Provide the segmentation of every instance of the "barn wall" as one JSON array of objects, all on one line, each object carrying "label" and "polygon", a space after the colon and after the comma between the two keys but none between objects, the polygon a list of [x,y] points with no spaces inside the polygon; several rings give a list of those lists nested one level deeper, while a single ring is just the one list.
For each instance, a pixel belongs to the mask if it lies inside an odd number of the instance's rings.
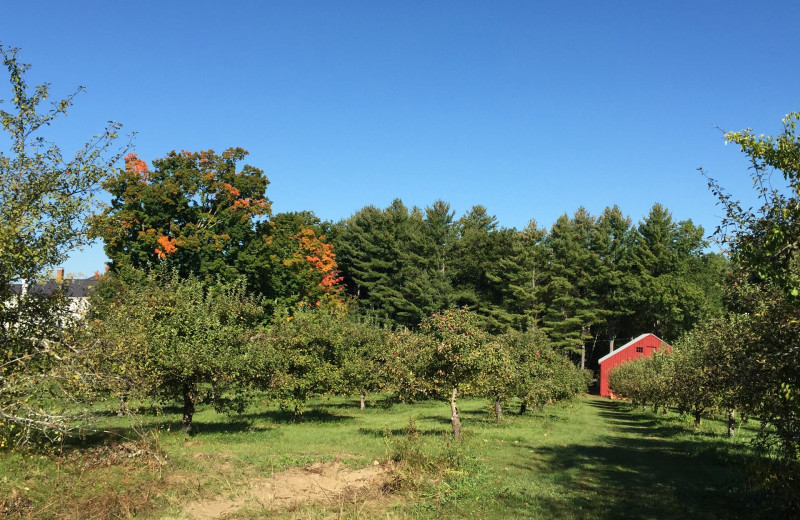
[{"label": "barn wall", "polygon": [[[613,355],[600,363],[600,396],[611,396],[608,381],[608,377],[611,370],[620,365],[637,358],[650,356],[656,351],[661,349],[665,343],[656,336],[652,334],[648,334],[639,340],[622,347],[613,353]],[[637,347],[641,347],[642,352],[637,352]]]}]

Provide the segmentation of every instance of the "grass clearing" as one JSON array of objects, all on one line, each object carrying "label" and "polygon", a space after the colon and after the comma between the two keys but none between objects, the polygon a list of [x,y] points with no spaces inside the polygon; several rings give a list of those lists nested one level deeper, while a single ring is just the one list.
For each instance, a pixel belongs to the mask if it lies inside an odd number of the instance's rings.
[{"label": "grass clearing", "polygon": [[[657,416],[630,409],[628,404],[588,396],[573,403],[555,405],[521,417],[508,412],[500,425],[490,418],[486,401],[466,400],[460,402],[465,438],[461,443],[450,442],[449,405],[430,402],[358,409],[358,401],[340,398],[315,401],[312,410],[297,420],[273,407],[261,405],[245,415],[229,417],[201,407],[195,418],[196,434],[187,440],[180,430],[179,415],[170,409],[163,416],[143,415],[141,428],[158,432],[156,442],[168,459],[162,468],[128,441],[121,441],[128,426],[125,419],[109,416],[107,427],[118,432],[116,439],[51,457],[7,452],[0,457],[0,496],[10,497],[0,501],[0,514],[26,518],[186,518],[193,504],[223,499],[237,507],[206,518],[551,518],[765,518],[770,515],[758,495],[746,486],[748,465],[754,460],[746,440],[753,434],[745,427],[733,441],[725,437],[723,422],[706,421],[698,433],[677,415]],[[252,491],[291,469],[315,465],[320,475],[334,467],[344,476],[379,465],[387,478],[369,487],[355,486],[329,494],[325,499],[275,503]],[[320,478],[306,469],[310,480]]]}]

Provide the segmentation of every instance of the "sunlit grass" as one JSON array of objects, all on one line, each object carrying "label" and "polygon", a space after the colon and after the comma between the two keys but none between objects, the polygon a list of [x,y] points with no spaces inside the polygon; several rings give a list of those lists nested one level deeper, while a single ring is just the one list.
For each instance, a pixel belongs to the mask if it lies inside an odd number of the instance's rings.
[{"label": "sunlit grass", "polygon": [[[88,439],[78,452],[67,446],[62,457],[4,453],[0,459],[0,495],[17,493],[18,514],[32,518],[151,517],[179,516],[182,504],[205,497],[234,495],[254,479],[265,478],[292,466],[305,466],[313,462],[339,460],[352,469],[386,461],[405,448],[410,417],[417,428],[415,447],[430,461],[454,459],[440,475],[420,471],[420,485],[395,488],[396,498],[370,508],[363,504],[346,504],[332,512],[329,505],[309,504],[284,514],[289,518],[324,518],[334,513],[351,518],[476,518],[757,518],[766,516],[757,496],[746,487],[747,465],[753,456],[747,441],[754,433],[744,427],[733,441],[724,436],[725,424],[707,419],[698,433],[677,415],[659,416],[631,409],[624,403],[589,397],[520,416],[510,407],[503,422],[498,424],[488,413],[488,402],[466,399],[460,404],[465,436],[463,443],[449,446],[449,405],[437,402],[387,405],[376,395],[372,407],[361,411],[356,400],[340,398],[316,400],[306,414],[299,418],[258,402],[243,415],[227,416],[201,406],[195,417],[195,434],[187,439],[180,430],[178,409],[166,409],[163,415],[141,414],[138,426],[167,457],[167,465],[159,467],[143,455],[105,463],[103,449],[89,444],[121,443],[132,434],[128,420],[109,415],[103,429],[116,431],[112,440],[105,436]],[[264,514],[254,510],[241,512],[244,517],[258,518]]]}]

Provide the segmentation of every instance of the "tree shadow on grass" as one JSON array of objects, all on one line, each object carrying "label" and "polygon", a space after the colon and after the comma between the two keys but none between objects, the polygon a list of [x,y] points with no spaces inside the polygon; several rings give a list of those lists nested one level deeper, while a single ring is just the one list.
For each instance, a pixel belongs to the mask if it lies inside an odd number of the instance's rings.
[{"label": "tree shadow on grass", "polygon": [[586,511],[587,517],[615,519],[622,518],[709,518],[763,518],[755,496],[747,497],[743,490],[744,481],[731,465],[722,465],[711,455],[688,455],[673,447],[665,447],[663,441],[641,440],[626,446],[573,446],[540,448],[536,450],[541,462],[535,465],[516,463],[517,467],[534,471],[546,471],[554,473],[553,482],[558,489],[557,500],[549,496],[535,498],[545,509],[562,511],[552,517],[573,517],[577,512]]},{"label": "tree shadow on grass", "polygon": [[[215,434],[231,434],[258,431],[267,431],[276,429],[272,426],[266,426],[258,424],[247,418],[236,418],[230,417],[220,421],[209,421],[197,420],[193,421],[190,434],[192,436]],[[138,439],[141,433],[147,433],[155,430],[164,431],[181,432],[183,422],[179,419],[167,420],[159,420],[143,421],[135,425],[112,429],[111,435],[107,432],[99,432],[92,436],[93,442],[101,444],[107,443],[109,439],[119,438]],[[81,441],[85,445],[87,440]]]},{"label": "tree shadow on grass", "polygon": [[[379,438],[390,436],[395,437],[404,437],[408,435],[408,428],[406,427],[389,429],[390,428],[370,428],[362,427],[357,430],[361,434]],[[440,437],[447,433],[443,429],[429,428],[421,428],[416,430],[416,433],[421,436],[431,437],[435,436]]]},{"label": "tree shadow on grass", "polygon": [[755,457],[716,448],[703,439],[675,438],[674,426],[664,427],[650,418],[626,414],[611,402],[589,402],[613,423],[608,435],[595,445],[580,445],[548,446],[533,448],[534,454],[513,464],[516,468],[540,474],[556,491],[541,495],[529,491],[497,497],[512,511],[524,510],[546,512],[550,518],[651,519],[753,519],[775,517],[765,512],[763,499],[755,493],[746,491],[744,469]]},{"label": "tree shadow on grass", "polygon": [[355,420],[354,416],[328,412],[324,407],[319,407],[304,411],[301,415],[296,415],[293,411],[287,410],[269,410],[251,413],[242,414],[241,417],[252,420],[258,419],[271,421],[275,423],[284,424],[289,423],[293,424],[304,423],[337,423]]},{"label": "tree shadow on grass", "polygon": [[349,399],[344,402],[317,402],[313,407],[323,409],[327,408],[334,409],[340,409],[352,411],[359,411],[360,407],[360,401],[357,399]]},{"label": "tree shadow on grass", "polygon": [[[209,411],[205,407],[196,414],[192,426],[191,436],[207,434],[237,433],[272,430],[273,426],[262,424],[266,422],[276,425],[283,424],[324,423],[340,423],[352,420],[356,417],[344,414],[332,413],[323,407],[313,408],[300,415],[295,415],[293,411],[271,410],[238,414],[229,414],[220,413],[215,420],[204,420],[203,416]],[[89,432],[81,436],[67,439],[64,444],[73,447],[89,447],[107,444],[111,438],[138,439],[141,433],[156,430],[179,432],[182,427],[182,407],[161,407],[158,416],[151,411],[134,415],[135,424],[117,425],[99,431]],[[115,432],[110,436],[109,431]]]},{"label": "tree shadow on grass", "polygon": [[[465,421],[472,424],[478,423],[485,424],[497,424],[495,418],[486,410],[465,410],[459,409],[459,415],[462,421],[462,426]],[[437,422],[441,424],[451,424],[451,419],[449,415],[449,409],[443,409],[441,414],[430,414],[417,416],[417,419]]]},{"label": "tree shadow on grass", "polygon": [[[140,406],[130,405],[129,412],[139,416],[147,416],[168,415],[172,414],[179,415],[183,412],[182,406],[176,405],[166,405],[162,406],[152,405],[138,405]],[[126,413],[123,413],[121,408],[98,410],[92,412],[93,416],[100,417],[112,418],[117,417],[124,417]]]},{"label": "tree shadow on grass", "polygon": [[[676,422],[675,416],[652,415],[641,412],[627,403],[615,401],[594,400],[588,402],[589,405],[599,409],[599,415],[605,418],[608,424],[614,426],[617,430],[625,433],[655,435],[666,438],[670,438],[677,434],[687,433],[690,426]],[[726,438],[718,433],[702,430],[692,431],[692,435],[699,438],[714,439]],[[709,421],[719,421],[716,419],[705,419]]]},{"label": "tree shadow on grass", "polygon": [[[219,413],[219,421],[206,421],[196,418],[193,422],[193,428],[199,432],[232,433],[244,431],[270,429],[253,423],[264,421],[276,424],[329,423],[338,423],[354,420],[354,416],[329,412],[325,407],[314,407],[297,416],[292,410],[282,410],[278,409],[232,414]],[[151,427],[161,426],[165,427],[169,426],[173,430],[182,428],[180,419],[182,410],[167,418],[165,413],[161,420],[154,420],[145,424]]]}]

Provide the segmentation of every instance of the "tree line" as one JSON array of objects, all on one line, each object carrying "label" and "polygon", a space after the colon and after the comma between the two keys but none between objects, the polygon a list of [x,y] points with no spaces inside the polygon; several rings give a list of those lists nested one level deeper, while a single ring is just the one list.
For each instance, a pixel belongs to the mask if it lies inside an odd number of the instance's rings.
[{"label": "tree line", "polygon": [[383,211],[369,205],[339,223],[321,222],[311,211],[272,214],[264,172],[249,165],[238,166],[248,152],[235,147],[224,152],[171,152],[149,165],[132,153],[125,157],[125,167],[105,179],[103,185],[112,196],[110,205],[93,219],[93,234],[104,241],[112,273],[124,268],[148,270],[169,267],[183,277],[245,281],[248,292],[263,297],[270,311],[349,297],[356,313],[386,326],[416,328],[427,315],[452,307],[467,307],[479,314],[481,326],[490,333],[541,329],[559,350],[573,354],[581,367],[586,365],[586,351],[594,359],[613,349],[617,338],[627,338],[651,331],[668,340],[674,340],[702,320],[722,313],[721,283],[728,265],[721,255],[708,252],[703,229],[689,220],[676,222],[668,210],[657,203],[637,226],[614,205],[595,218],[581,207],[572,216],[562,215],[548,231],[532,221],[524,230],[501,227],[483,206],[475,206],[458,220],[446,202],[437,201],[425,209],[408,208],[398,199]]},{"label": "tree line", "polygon": [[408,208],[397,200],[384,210],[369,206],[338,223],[322,222],[310,212],[292,212],[273,215],[266,195],[267,179],[263,171],[248,165],[237,167],[247,152],[235,147],[219,155],[211,151],[169,153],[150,167],[133,153],[125,157],[125,167],[104,180],[104,187],[112,196],[111,204],[93,220],[93,233],[104,240],[112,273],[127,267],[146,270],[167,266],[181,275],[224,280],[245,279],[248,291],[263,297],[272,310],[348,296],[355,302],[355,312],[387,326],[415,328],[431,313],[453,307],[468,307],[479,315],[482,328],[492,333],[541,329],[558,349],[575,355],[585,367],[587,345],[596,360],[602,350],[613,350],[617,338],[632,337],[646,330],[671,341],[704,319],[722,313],[721,283],[728,265],[721,255],[707,252],[703,229],[689,220],[676,222],[667,209],[657,203],[637,226],[614,205],[595,218],[582,207],[571,216],[561,216],[548,231],[532,222],[523,230],[501,227],[483,206],[475,206],[457,221],[447,202],[437,201],[425,209]]},{"label": "tree line", "polygon": [[631,338],[650,331],[667,340],[673,340],[704,319],[723,313],[721,284],[728,266],[722,255],[708,252],[703,229],[689,220],[676,222],[668,210],[657,203],[637,226],[616,206],[607,208],[597,217],[580,207],[572,216],[563,215],[547,230],[532,221],[523,230],[501,227],[483,206],[474,206],[457,220],[448,203],[439,200],[424,209],[408,208],[397,200],[384,210],[369,206],[333,226],[330,233],[347,292],[357,299],[357,312],[388,324],[416,327],[425,315],[450,306],[467,306],[479,314],[482,326],[489,332],[542,330],[558,349],[571,354],[584,366],[587,348],[594,359],[613,349],[618,338]]}]

